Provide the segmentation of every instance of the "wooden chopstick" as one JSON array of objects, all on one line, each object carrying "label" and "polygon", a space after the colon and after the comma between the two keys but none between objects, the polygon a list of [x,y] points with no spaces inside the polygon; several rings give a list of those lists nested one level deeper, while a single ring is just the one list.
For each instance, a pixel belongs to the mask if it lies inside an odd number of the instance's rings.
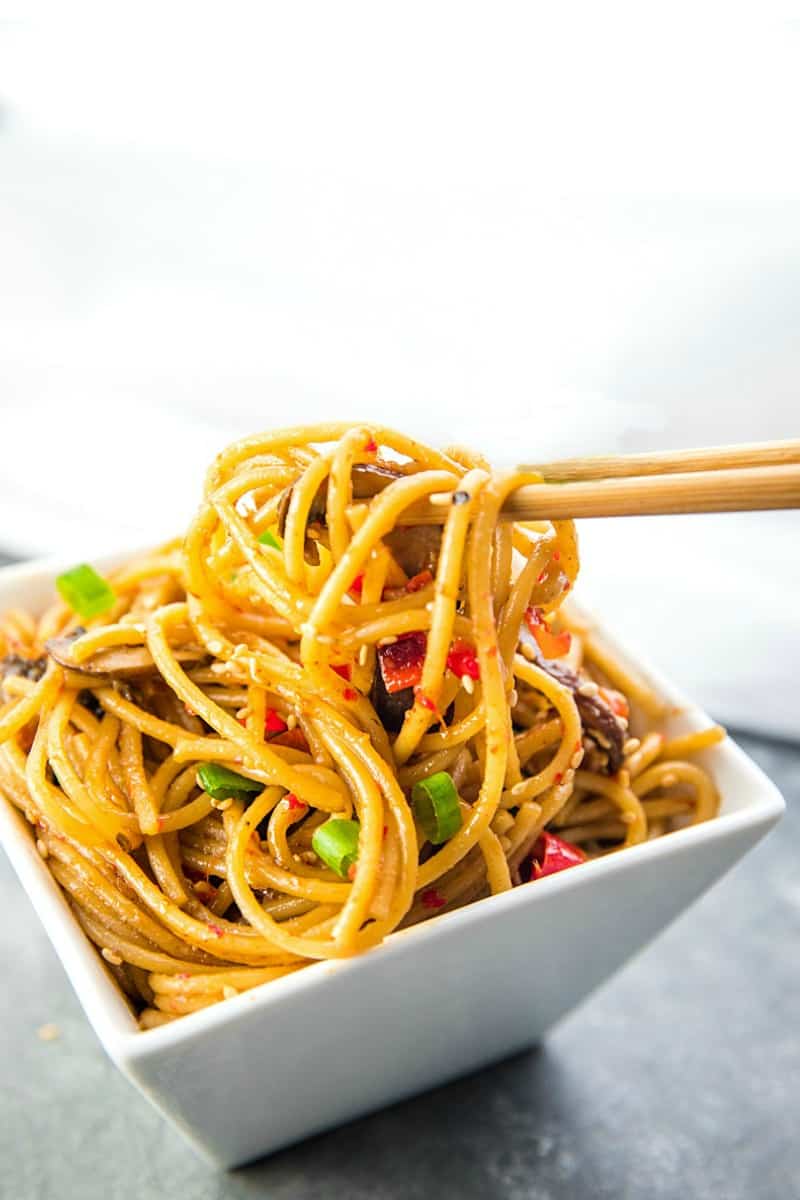
[{"label": "wooden chopstick", "polygon": [[[616,478],[556,484],[546,483],[521,487],[509,496],[500,513],[504,520],[528,521],[555,519],[745,511],[800,508],[800,462],[775,465]],[[444,522],[449,505],[443,494],[444,505],[427,502],[408,508],[401,518],[403,524],[435,524]]]},{"label": "wooden chopstick", "polygon": [[800,439],[739,445],[701,448],[678,451],[640,453],[622,456],[592,456],[584,458],[568,459],[521,467],[539,472],[546,482],[559,483],[728,469],[800,463]]}]

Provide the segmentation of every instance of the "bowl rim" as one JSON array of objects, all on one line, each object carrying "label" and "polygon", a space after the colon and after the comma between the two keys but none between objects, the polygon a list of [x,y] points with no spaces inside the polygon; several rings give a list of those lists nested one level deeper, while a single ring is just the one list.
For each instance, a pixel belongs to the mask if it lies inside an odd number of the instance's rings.
[{"label": "bowl rim", "polygon": [[[462,929],[497,919],[516,907],[537,904],[537,899],[554,891],[588,887],[603,875],[626,872],[644,861],[656,862],[699,844],[726,840],[743,830],[759,828],[765,833],[780,817],[786,806],[776,786],[730,737],[703,752],[710,757],[729,761],[740,776],[748,794],[739,809],[614,854],[585,863],[580,871],[563,872],[537,880],[535,888],[524,884],[391,934],[383,943],[356,957],[318,961],[298,971],[151,1030],[140,1030],[118,985],[76,919],[63,893],[39,854],[24,818],[9,802],[0,801],[0,840],[61,961],[81,1004],[107,1052],[118,1064],[141,1060],[202,1037],[253,1009],[266,1009],[290,1000],[297,992],[323,987],[332,973],[354,976],[372,969],[382,955],[405,955]],[[609,646],[630,660],[671,706],[679,709],[687,729],[706,728],[712,719],[641,655],[613,633],[597,614],[581,605],[581,610],[602,633]],[[63,557],[45,557],[0,567],[0,595],[35,579],[45,583],[68,565]],[[96,556],[93,561],[108,568],[143,550],[140,546]]]}]

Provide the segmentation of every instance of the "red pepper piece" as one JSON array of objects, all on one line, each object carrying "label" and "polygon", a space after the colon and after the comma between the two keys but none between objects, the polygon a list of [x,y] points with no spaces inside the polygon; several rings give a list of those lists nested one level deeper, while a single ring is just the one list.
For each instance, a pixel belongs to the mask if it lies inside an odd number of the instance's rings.
[{"label": "red pepper piece", "polygon": [[364,575],[363,573],[359,573],[354,579],[349,590],[355,596],[360,597],[363,591]]},{"label": "red pepper piece", "polygon": [[421,901],[424,907],[431,909],[438,909],[446,905],[447,901],[436,889],[429,889],[421,894]]},{"label": "red pepper piece", "polygon": [[531,863],[531,879],[538,879],[585,862],[586,857],[581,849],[549,832],[544,831],[540,836],[534,847]]},{"label": "red pepper piece", "polygon": [[447,659],[447,668],[460,678],[465,675],[474,680],[478,680],[480,675],[477,657],[474,649],[469,643],[462,639],[455,639],[451,646]]},{"label": "red pepper piece", "polygon": [[285,794],[284,799],[288,804],[290,810],[298,810],[305,809],[307,806],[292,792]]},{"label": "red pepper piece", "polygon": [[294,749],[304,752],[309,752],[309,746],[306,738],[299,726],[268,739],[270,744]]},{"label": "red pepper piece", "polygon": [[371,438],[364,444],[364,451],[368,453],[374,453],[378,451],[378,446],[374,439],[375,438]]},{"label": "red pepper piece", "polygon": [[347,682],[350,682],[351,678],[352,668],[350,663],[343,663],[341,664],[331,664],[331,669],[338,675]]},{"label": "red pepper piece", "polygon": [[354,689],[349,687],[344,689],[342,694],[345,701],[351,702],[356,700],[358,697],[358,692]]},{"label": "red pepper piece", "polygon": [[544,619],[541,608],[531,606],[525,611],[525,620],[531,633],[536,641],[540,651],[545,659],[555,659],[563,656],[569,651],[571,643],[571,634],[567,631],[557,634],[551,631]]},{"label": "red pepper piece", "polygon": [[425,570],[410,578],[405,585],[406,592],[413,593],[421,590],[433,582],[433,576],[430,570]]},{"label": "red pepper piece", "polygon": [[615,715],[627,720],[629,716],[629,706],[626,697],[621,693],[613,689],[601,688],[599,691],[600,698],[605,701]]},{"label": "red pepper piece", "polygon": [[378,659],[385,688],[388,693],[393,694],[406,688],[418,685],[421,679],[427,643],[427,635],[419,630],[398,636],[397,641],[389,645],[378,647]]},{"label": "red pepper piece", "polygon": [[271,709],[267,709],[265,716],[265,730],[268,734],[285,732],[288,727],[285,721],[276,710]]}]

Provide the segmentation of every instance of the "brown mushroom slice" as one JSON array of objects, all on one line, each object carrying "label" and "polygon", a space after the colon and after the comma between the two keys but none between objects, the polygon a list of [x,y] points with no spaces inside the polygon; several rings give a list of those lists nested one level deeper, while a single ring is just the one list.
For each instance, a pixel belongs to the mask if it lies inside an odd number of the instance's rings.
[{"label": "brown mushroom slice", "polygon": [[[84,674],[106,678],[127,679],[158,673],[156,665],[146,646],[122,646],[100,651],[79,663],[73,660],[71,650],[75,636],[66,636],[49,640],[45,645],[49,655],[64,668]],[[200,646],[186,646],[175,651],[175,657],[181,663],[198,662],[208,657],[207,652]]]},{"label": "brown mushroom slice", "polygon": [[626,730],[609,705],[599,695],[586,695],[580,689],[587,678],[562,665],[537,655],[536,664],[573,693],[584,733],[589,738],[606,754],[606,767],[604,773],[614,775],[623,765]]},{"label": "brown mushroom slice", "polygon": [[[357,500],[369,499],[380,493],[391,483],[408,474],[401,466],[387,463],[353,464],[351,475],[353,498]],[[309,509],[308,524],[320,523],[324,525],[326,517],[327,477],[320,486]],[[289,487],[283,493],[277,512],[277,521],[279,533],[283,536],[285,529],[285,524],[293,488]]]},{"label": "brown mushroom slice", "polygon": [[441,547],[443,527],[439,525],[409,525],[397,527],[385,536],[384,540],[396,562],[409,577],[413,577],[425,571],[429,571],[435,575]]}]

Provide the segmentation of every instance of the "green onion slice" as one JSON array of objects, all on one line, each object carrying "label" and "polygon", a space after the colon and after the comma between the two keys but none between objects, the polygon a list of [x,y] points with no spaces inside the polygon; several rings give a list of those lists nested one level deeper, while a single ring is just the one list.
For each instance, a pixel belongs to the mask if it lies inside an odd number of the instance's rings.
[{"label": "green onion slice", "polygon": [[451,838],[462,827],[462,820],[458,794],[453,780],[449,773],[442,771],[434,774],[414,784],[412,791],[412,804],[417,818],[428,840],[435,845],[442,844]]},{"label": "green onion slice", "polygon": [[205,792],[216,800],[222,800],[228,798],[246,800],[254,798],[252,794],[262,792],[264,784],[241,775],[217,763],[205,763],[200,766],[197,775],[198,781]]},{"label": "green onion slice", "polygon": [[56,586],[62,598],[73,611],[85,619],[99,615],[112,607],[116,598],[115,593],[105,579],[101,576],[89,564],[81,564],[58,576],[56,580]]},{"label": "green onion slice", "polygon": [[330,868],[343,878],[347,878],[350,870],[357,860],[360,824],[357,820],[331,819],[316,829],[312,837],[312,848],[319,858]]},{"label": "green onion slice", "polygon": [[283,547],[280,539],[267,528],[257,539],[260,544],[266,545],[280,551]]}]

